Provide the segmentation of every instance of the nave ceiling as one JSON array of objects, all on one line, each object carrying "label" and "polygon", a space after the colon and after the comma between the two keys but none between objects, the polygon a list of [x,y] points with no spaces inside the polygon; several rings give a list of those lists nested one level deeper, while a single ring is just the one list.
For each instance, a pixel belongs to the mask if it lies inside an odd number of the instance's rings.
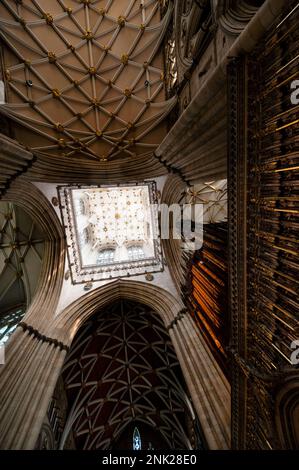
[{"label": "nave ceiling", "polygon": [[131,423],[135,422],[149,426],[160,442],[160,448],[184,449],[190,447],[187,422],[192,423],[192,406],[185,391],[185,386],[175,352],[162,320],[157,313],[138,303],[122,300],[105,308],[84,325],[76,336],[63,368],[63,378],[69,404],[69,411],[60,445],[62,449],[68,434],[72,432],[78,449],[108,449],[115,444]]},{"label": "nave ceiling", "polygon": [[102,164],[138,164],[141,158],[150,156],[166,134],[165,118],[174,105],[177,98],[165,99],[162,51],[160,46],[171,15],[171,6],[161,20],[160,2],[153,0],[126,0],[121,2],[114,0],[69,0],[41,1],[32,0],[14,1],[2,0],[0,7],[0,32],[3,44],[2,54],[7,103],[1,106],[1,112],[14,121],[14,129],[17,140],[32,150],[41,160],[45,158],[53,164],[83,164],[87,161]]}]

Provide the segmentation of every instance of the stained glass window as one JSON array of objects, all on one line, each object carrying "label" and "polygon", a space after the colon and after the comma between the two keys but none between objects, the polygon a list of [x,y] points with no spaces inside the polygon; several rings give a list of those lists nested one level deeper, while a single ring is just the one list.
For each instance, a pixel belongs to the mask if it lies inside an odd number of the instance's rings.
[{"label": "stained glass window", "polygon": [[20,308],[20,309],[10,312],[0,316],[0,345],[6,343],[11,335],[14,331],[21,320],[24,314],[24,309]]},{"label": "stained glass window", "polygon": [[142,446],[141,445],[141,438],[140,433],[137,427],[135,427],[133,434],[133,450],[138,451],[136,450],[141,450]]}]

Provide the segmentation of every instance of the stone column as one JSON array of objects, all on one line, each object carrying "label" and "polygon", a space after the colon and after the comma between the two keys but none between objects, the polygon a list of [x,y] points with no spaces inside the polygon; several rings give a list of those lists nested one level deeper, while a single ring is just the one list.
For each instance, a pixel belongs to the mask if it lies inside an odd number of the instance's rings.
[{"label": "stone column", "polygon": [[169,333],[173,343],[195,408],[209,449],[216,450],[224,450],[230,448],[230,386],[225,376],[212,355],[201,334],[195,327],[194,323],[191,317],[183,312],[179,314],[169,327]]},{"label": "stone column", "polygon": [[33,449],[43,422],[46,409],[50,400],[68,348],[59,342],[38,334],[37,330],[33,330],[25,324],[20,325],[6,349],[6,365],[2,366],[0,381],[1,386],[0,403],[0,449]]},{"label": "stone column", "polygon": [[0,367],[0,449],[32,449],[37,438],[66,353],[67,347],[56,339],[59,334],[52,335],[51,328],[59,298],[64,274],[65,250],[66,249],[63,231],[59,220],[52,206],[37,188],[20,177],[12,183],[4,196],[4,200],[21,205],[44,233],[46,239],[41,273],[36,292],[31,304],[23,319],[7,344],[5,350],[5,365]]}]

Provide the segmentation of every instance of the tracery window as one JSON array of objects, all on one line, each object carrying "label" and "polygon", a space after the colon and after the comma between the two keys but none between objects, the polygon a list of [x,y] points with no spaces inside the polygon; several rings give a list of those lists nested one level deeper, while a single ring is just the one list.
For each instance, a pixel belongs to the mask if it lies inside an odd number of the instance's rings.
[{"label": "tracery window", "polygon": [[99,265],[105,265],[110,264],[114,262],[115,254],[115,250],[110,248],[111,249],[105,249],[100,251],[98,256],[97,263]]},{"label": "tracery window", "polygon": [[142,247],[134,245],[135,246],[130,246],[128,249],[128,256],[130,261],[134,261],[142,259],[144,259],[145,255]]},{"label": "tracery window", "polygon": [[86,244],[90,242],[90,234],[88,228],[84,228],[81,240]]}]

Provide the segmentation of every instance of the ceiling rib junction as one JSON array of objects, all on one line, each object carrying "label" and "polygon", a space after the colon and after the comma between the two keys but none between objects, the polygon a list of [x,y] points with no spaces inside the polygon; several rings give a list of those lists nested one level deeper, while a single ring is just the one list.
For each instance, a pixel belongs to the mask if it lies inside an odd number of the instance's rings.
[{"label": "ceiling rib junction", "polygon": [[176,98],[165,101],[163,65],[162,55],[159,51],[172,11],[171,6],[161,21],[158,1],[122,1],[110,0],[105,3],[101,0],[69,1],[24,0],[14,2],[3,0],[0,6],[0,34],[6,46],[4,53],[7,104],[1,106],[1,111],[18,123],[34,132],[34,138],[20,128],[17,138],[34,151],[55,157],[60,156],[86,158],[104,162],[126,157],[133,158],[152,153],[164,137],[166,130],[160,124],[175,104]]}]

